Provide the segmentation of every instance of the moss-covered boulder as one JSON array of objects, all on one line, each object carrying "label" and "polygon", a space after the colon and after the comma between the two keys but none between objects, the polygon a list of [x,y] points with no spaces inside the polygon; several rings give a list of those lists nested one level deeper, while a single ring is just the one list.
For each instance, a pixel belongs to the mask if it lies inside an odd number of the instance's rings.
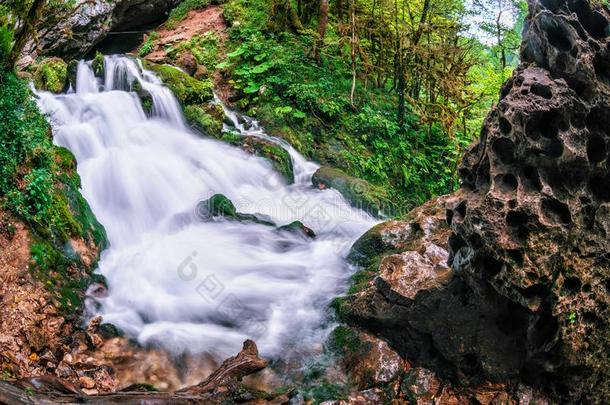
[{"label": "moss-covered boulder", "polygon": [[213,99],[213,86],[210,80],[201,81],[194,78],[177,68],[167,65],[156,64],[145,61],[146,68],[156,73],[166,86],[173,92],[184,108],[189,105],[199,105],[207,102]]},{"label": "moss-covered boulder", "polygon": [[285,149],[273,142],[254,136],[243,136],[233,133],[225,133],[221,139],[238,147],[249,153],[263,158],[270,162],[274,169],[280,173],[290,185],[294,182],[294,172],[291,159],[289,154]]},{"label": "moss-covered boulder", "polygon": [[68,66],[62,59],[54,57],[44,60],[35,66],[33,75],[34,79],[34,84],[37,89],[48,91],[55,93],[60,93],[66,89],[68,84]]},{"label": "moss-covered boulder", "polygon": [[239,213],[231,200],[222,194],[216,194],[207,200],[199,202],[197,206],[196,213],[199,218],[205,221],[211,220],[215,218],[223,218],[231,220],[246,221],[254,222],[262,225],[275,226],[274,223],[264,218],[260,215]]},{"label": "moss-covered boulder", "polygon": [[374,215],[383,215],[384,207],[388,206],[389,198],[388,193],[382,188],[375,186],[364,180],[350,176],[339,169],[323,166],[316,171],[312,178],[313,185],[319,188],[332,188],[340,192],[344,197],[348,201],[353,205]]},{"label": "moss-covered boulder", "polygon": [[184,110],[185,118],[191,127],[204,134],[218,139],[222,138],[223,123],[225,119],[224,111],[220,105],[212,103],[207,104],[202,106],[194,105],[185,106]]},{"label": "moss-covered boulder", "polygon": [[310,228],[306,226],[300,221],[293,221],[292,223],[278,227],[278,231],[284,231],[293,233],[300,234],[307,237],[312,239],[316,237],[315,232]]}]

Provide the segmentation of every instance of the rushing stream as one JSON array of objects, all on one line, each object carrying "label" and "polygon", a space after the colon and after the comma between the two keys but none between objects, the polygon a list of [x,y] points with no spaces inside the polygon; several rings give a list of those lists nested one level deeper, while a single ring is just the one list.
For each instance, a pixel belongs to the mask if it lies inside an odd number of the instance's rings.
[{"label": "rushing stream", "polygon": [[[289,152],[293,162],[296,181],[290,186],[266,161],[227,144],[195,134],[188,128],[176,99],[154,74],[143,69],[137,61],[121,56],[110,56],[105,58],[105,79],[95,77],[89,62],[79,63],[76,88],[63,95],[39,92],[39,103],[53,124],[55,143],[71,150],[77,158],[83,194],[108,233],[109,247],[103,254],[98,268],[108,281],[108,296],[99,300],[98,313],[144,345],[159,345],[175,353],[208,353],[220,357],[236,354],[245,338],[254,338],[264,356],[284,358],[307,353],[323,340],[329,328],[328,305],[331,299],[345,291],[350,270],[344,259],[352,243],[374,224],[374,219],[349,205],[335,190],[316,190],[311,184],[311,176],[317,168],[284,142],[268,136],[256,122],[225,109],[236,131],[244,135],[258,136],[277,142]],[[221,192],[232,200],[239,212],[260,214],[281,226],[298,219],[316,232],[316,239],[256,223],[225,220],[205,221],[197,211],[197,203]],[[147,117],[132,87],[135,80],[151,94],[154,106]]]}]

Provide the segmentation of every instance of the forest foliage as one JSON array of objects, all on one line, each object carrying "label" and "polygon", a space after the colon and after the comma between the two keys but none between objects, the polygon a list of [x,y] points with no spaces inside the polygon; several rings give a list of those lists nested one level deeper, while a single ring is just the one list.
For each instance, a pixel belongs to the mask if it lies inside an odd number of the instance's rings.
[{"label": "forest foliage", "polygon": [[273,131],[285,137],[309,157],[339,168],[388,189],[394,200],[402,202],[406,209],[457,187],[457,166],[464,147],[477,137],[483,120],[503,81],[509,77],[518,60],[518,44],[526,7],[522,1],[496,0],[490,2],[455,0],[336,0],[329,3],[325,0],[232,0],[224,5],[224,15],[230,26],[227,59],[218,65],[244,97],[237,104],[260,119]]}]

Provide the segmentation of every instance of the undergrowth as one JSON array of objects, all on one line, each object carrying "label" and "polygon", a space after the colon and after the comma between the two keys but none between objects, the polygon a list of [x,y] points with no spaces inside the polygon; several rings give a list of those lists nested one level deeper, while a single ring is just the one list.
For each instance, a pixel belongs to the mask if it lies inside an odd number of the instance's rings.
[{"label": "undergrowth", "polygon": [[68,150],[53,145],[50,127],[45,118],[40,112],[26,83],[10,72],[0,72],[0,203],[3,209],[11,212],[30,226],[35,242],[32,246],[33,271],[47,286],[67,313],[73,313],[79,305],[79,289],[74,289],[89,277],[84,270],[81,259],[71,248],[70,240],[80,238],[101,247],[105,242],[105,233],[79,191],[80,183],[74,158]]}]

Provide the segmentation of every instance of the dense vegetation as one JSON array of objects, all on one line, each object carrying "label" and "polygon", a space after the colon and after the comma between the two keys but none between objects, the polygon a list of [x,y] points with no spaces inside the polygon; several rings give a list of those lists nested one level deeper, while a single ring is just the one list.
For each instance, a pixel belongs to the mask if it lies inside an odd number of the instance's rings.
[{"label": "dense vegetation", "polygon": [[[230,25],[226,59],[219,66],[242,97],[236,104],[263,121],[271,131],[286,138],[308,156],[384,187],[390,192],[391,200],[406,208],[425,201],[435,195],[450,192],[457,186],[456,167],[463,148],[477,136],[486,111],[517,60],[516,53],[524,7],[521,3],[497,2],[478,4],[469,13],[463,0],[387,1],[336,1],[329,4],[324,1],[298,1],[231,0],[224,7],[224,15]],[[486,45],[468,36],[466,21],[472,21],[477,38],[486,39]]]},{"label": "dense vegetation", "polygon": [[[68,150],[53,145],[50,126],[38,108],[27,81],[18,78],[12,68],[14,47],[18,46],[13,30],[20,11],[19,4],[12,8],[0,7],[0,82],[0,210],[7,211],[29,225],[34,237],[32,248],[33,270],[57,298],[61,307],[72,314],[80,304],[79,293],[88,282],[88,275],[84,273],[81,259],[68,242],[79,237],[98,246],[105,244],[105,233],[93,215],[87,203],[79,192],[80,180],[76,171],[76,161]],[[38,77],[44,79],[43,87],[56,87],[57,92],[62,90],[64,81],[56,76],[66,76],[64,64],[51,59],[38,64]]]}]

